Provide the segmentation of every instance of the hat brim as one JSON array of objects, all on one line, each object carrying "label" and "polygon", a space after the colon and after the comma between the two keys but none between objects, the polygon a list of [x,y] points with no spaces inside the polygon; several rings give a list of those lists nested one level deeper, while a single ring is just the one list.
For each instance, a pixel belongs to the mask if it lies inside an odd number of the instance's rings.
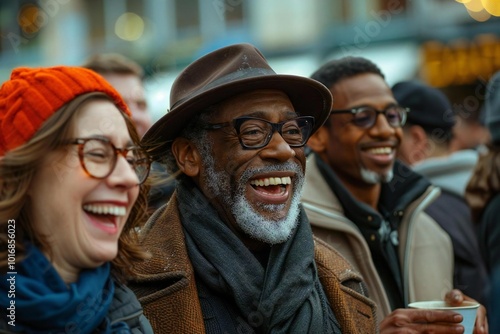
[{"label": "hat brim", "polygon": [[142,138],[142,142],[154,160],[158,160],[166,153],[165,151],[195,115],[205,111],[208,107],[239,94],[260,89],[275,89],[286,93],[293,105],[296,112],[302,116],[313,116],[315,120],[313,133],[324,124],[330,113],[332,102],[332,96],[329,90],[321,83],[309,78],[291,75],[276,75],[271,75],[247,78],[233,81],[211,88],[176,105],[165,115],[155,122]]}]

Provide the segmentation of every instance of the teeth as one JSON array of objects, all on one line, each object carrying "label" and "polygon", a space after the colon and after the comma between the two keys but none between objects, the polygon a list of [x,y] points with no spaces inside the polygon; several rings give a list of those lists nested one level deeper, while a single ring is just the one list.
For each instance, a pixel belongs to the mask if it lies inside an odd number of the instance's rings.
[{"label": "teeth", "polygon": [[119,216],[125,216],[126,214],[126,208],[122,206],[104,205],[94,205],[88,204],[83,206],[84,210],[92,213],[99,214]]},{"label": "teeth", "polygon": [[260,186],[279,185],[284,185],[291,184],[291,178],[289,177],[285,177],[281,178],[277,177],[271,177],[269,178],[260,179],[256,180],[252,180],[250,183],[251,185]]},{"label": "teeth", "polygon": [[371,153],[376,154],[390,154],[392,152],[392,148],[390,147],[379,147],[378,148],[374,148],[367,150]]}]

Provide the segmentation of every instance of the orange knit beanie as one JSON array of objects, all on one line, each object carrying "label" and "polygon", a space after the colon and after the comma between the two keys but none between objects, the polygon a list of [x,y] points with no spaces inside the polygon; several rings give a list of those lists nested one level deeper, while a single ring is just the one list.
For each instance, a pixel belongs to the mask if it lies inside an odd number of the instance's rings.
[{"label": "orange knit beanie", "polygon": [[130,111],[117,91],[101,76],[90,70],[78,67],[59,66],[48,68],[18,68],[13,70],[10,80],[6,81],[0,88],[0,156],[13,149],[29,141],[44,122],[64,105],[80,95],[93,92],[102,92],[109,96],[118,108],[130,116]]}]

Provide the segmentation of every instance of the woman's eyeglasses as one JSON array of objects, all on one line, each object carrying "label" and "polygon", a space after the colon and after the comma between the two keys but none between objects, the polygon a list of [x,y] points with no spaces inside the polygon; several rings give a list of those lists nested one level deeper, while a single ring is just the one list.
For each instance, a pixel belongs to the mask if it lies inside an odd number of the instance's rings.
[{"label": "woman's eyeglasses", "polygon": [[116,165],[118,158],[118,154],[122,155],[127,161],[137,175],[140,185],[146,180],[149,174],[151,161],[142,148],[136,147],[132,147],[120,149],[115,147],[107,138],[94,138],[78,138],[70,140],[67,144],[74,145],[78,145],[78,153],[80,162],[82,167],[89,176],[98,179],[103,179],[109,176],[113,171]]}]

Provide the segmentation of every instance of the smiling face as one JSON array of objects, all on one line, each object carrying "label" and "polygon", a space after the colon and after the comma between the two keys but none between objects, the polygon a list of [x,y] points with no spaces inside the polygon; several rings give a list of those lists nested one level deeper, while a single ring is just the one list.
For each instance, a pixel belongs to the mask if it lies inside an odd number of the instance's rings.
[{"label": "smiling face", "polygon": [[[392,172],[396,153],[402,138],[402,129],[391,127],[384,115],[379,114],[375,124],[369,128],[361,128],[351,123],[352,115],[347,114],[330,115],[327,126],[323,126],[321,130],[327,144],[324,151],[320,155],[328,163],[345,184],[377,184],[381,182],[388,182],[392,177]],[[382,77],[371,73],[365,73],[341,80],[330,89],[334,97],[333,110],[350,109],[362,106],[369,106],[382,111],[389,106],[397,104],[390,89]]]},{"label": "smiling face", "polygon": [[[118,249],[118,239],[139,192],[138,179],[135,173],[123,156],[119,155],[114,171],[106,179],[95,179],[86,174],[80,164],[77,145],[68,145],[48,153],[34,177],[29,194],[29,208],[36,233],[45,235],[50,246],[50,250],[42,250],[49,256],[54,266],[66,282],[75,280],[80,270],[86,268],[94,268],[116,257]],[[73,118],[70,139],[98,136],[108,138],[115,147],[120,148],[132,146],[132,142],[122,113],[109,101],[102,99],[92,99],[81,106]]]},{"label": "smiling face", "polygon": [[[274,133],[268,145],[259,149],[243,149],[240,143],[235,129],[232,125],[218,130],[208,130],[202,145],[198,149],[201,157],[199,178],[197,178],[200,189],[216,208],[222,218],[245,243],[255,239],[266,244],[275,244],[283,242],[289,237],[296,226],[299,209],[298,205],[302,186],[305,163],[303,148],[291,148],[278,132]],[[210,119],[210,124],[228,122],[238,117],[251,116],[260,118],[276,123],[291,119],[297,116],[287,95],[279,91],[261,90],[239,95],[220,104]]]}]

